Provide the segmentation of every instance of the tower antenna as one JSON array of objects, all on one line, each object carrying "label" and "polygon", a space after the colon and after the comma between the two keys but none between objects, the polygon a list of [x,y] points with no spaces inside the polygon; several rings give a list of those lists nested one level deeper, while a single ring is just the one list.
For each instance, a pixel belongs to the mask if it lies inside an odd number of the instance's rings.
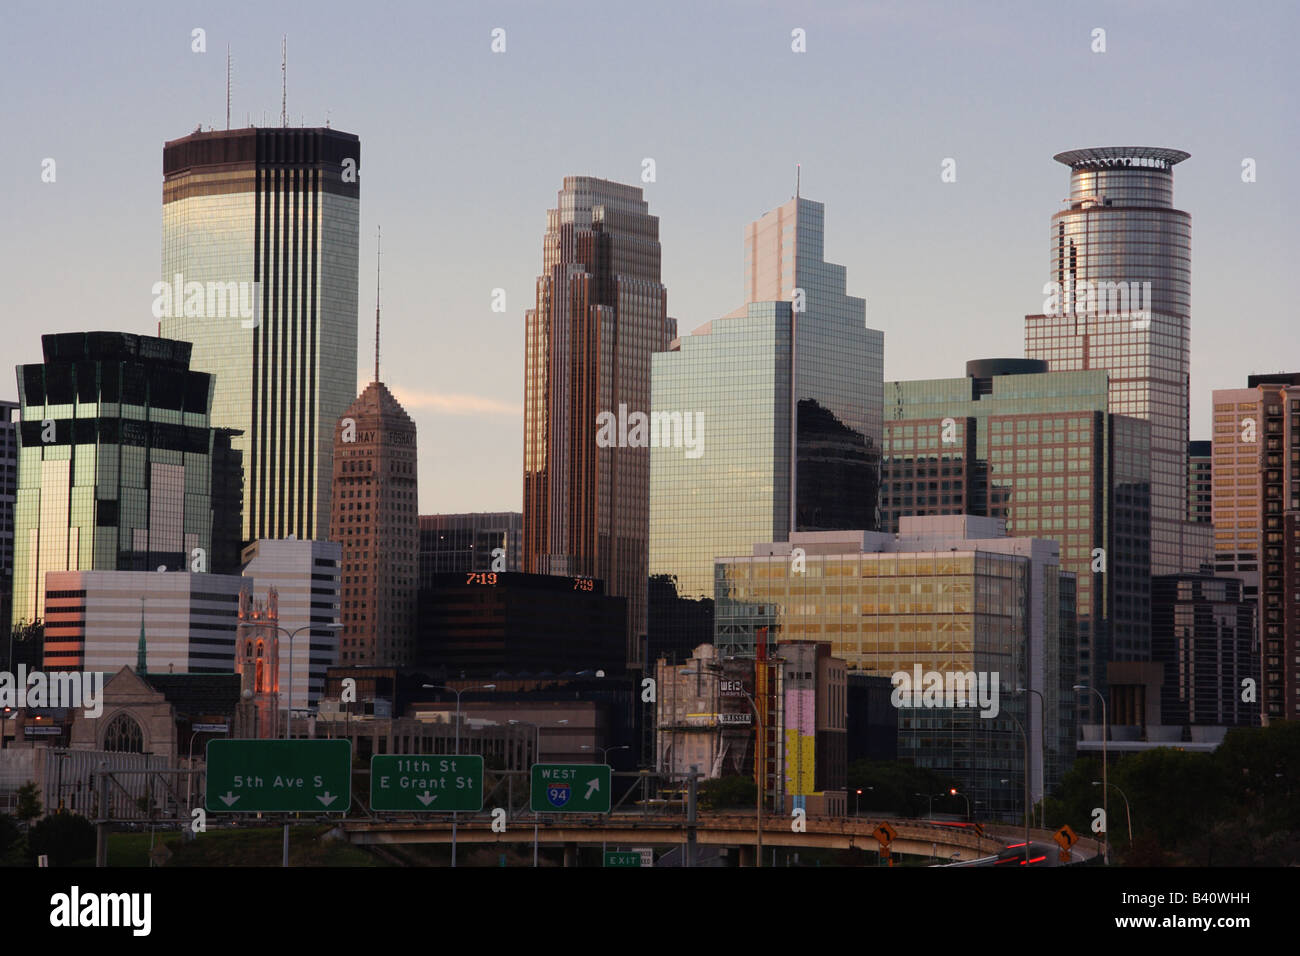
[{"label": "tower antenna", "polygon": [[226,98],[226,129],[230,130],[231,96],[231,57],[230,48],[228,44],[227,57]]},{"label": "tower antenna", "polygon": [[801,164],[796,164],[796,199],[798,199],[800,195],[801,173]]},{"label": "tower antenna", "polygon": [[381,227],[377,225],[376,289],[375,341],[375,383],[380,381],[379,369],[380,357],[380,271],[381,249]]},{"label": "tower antenna", "polygon": [[282,128],[287,127],[287,33],[282,36],[282,110],[281,121]]}]

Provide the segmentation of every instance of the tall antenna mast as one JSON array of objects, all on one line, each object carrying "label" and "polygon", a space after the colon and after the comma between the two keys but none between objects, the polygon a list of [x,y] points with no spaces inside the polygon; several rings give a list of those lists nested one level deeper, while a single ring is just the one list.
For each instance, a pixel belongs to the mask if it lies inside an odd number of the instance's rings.
[{"label": "tall antenna mast", "polygon": [[281,122],[282,128],[287,126],[287,34],[282,35],[282,107]]},{"label": "tall antenna mast", "polygon": [[226,129],[230,130],[231,96],[231,59],[230,48],[228,44],[227,58],[226,97]]},{"label": "tall antenna mast", "polygon": [[374,380],[377,384],[380,380],[379,370],[380,350],[380,270],[381,248],[381,227],[377,225],[376,290],[375,340],[375,375]]},{"label": "tall antenna mast", "polygon": [[801,171],[801,164],[796,164],[796,199],[798,199],[800,195]]}]

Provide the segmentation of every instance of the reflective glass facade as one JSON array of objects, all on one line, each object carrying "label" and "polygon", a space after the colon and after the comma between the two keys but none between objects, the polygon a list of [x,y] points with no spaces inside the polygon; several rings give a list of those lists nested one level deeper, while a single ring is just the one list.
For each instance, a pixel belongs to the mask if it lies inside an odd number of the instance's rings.
[{"label": "reflective glass facade", "polygon": [[[1026,357],[1047,360],[1052,370],[1106,369],[1110,374],[1110,412],[1151,422],[1151,573],[1166,574],[1198,569],[1207,556],[1204,531],[1186,528],[1190,305],[1190,215],[1173,207],[1172,167],[1189,156],[1183,151],[1142,147],[1110,147],[1059,153],[1054,159],[1071,167],[1069,207],[1052,216],[1050,281],[1062,290],[1093,289],[1098,297],[1090,302],[1086,294],[1062,301],[1053,314],[1026,316]],[[1130,290],[1142,299],[1142,310],[1137,309]],[[1125,294],[1113,290],[1122,282]]]},{"label": "reflective glass facade", "polygon": [[[757,641],[828,640],[833,655],[847,662],[848,672],[888,677],[899,671],[979,672],[999,674],[999,714],[985,718],[966,708],[899,708],[898,758],[950,775],[997,814],[1010,814],[1023,806],[1024,745],[1011,714],[1026,722],[1025,699],[1013,691],[1026,685],[1042,692],[1047,702],[1048,760],[1043,778],[1037,706],[1029,726],[1034,795],[1054,785],[1073,758],[1074,577],[1061,571],[1052,544],[1021,539],[964,540],[961,534],[911,537],[860,533],[855,543],[819,535],[795,535],[790,542],[755,546],[753,556],[719,558],[716,564],[717,645],[721,654],[752,655]],[[804,571],[792,572],[791,546],[805,549]]]},{"label": "reflective glass facade", "polygon": [[20,406],[18,486],[15,510],[15,566],[13,622],[43,616],[46,572],[77,570],[188,570],[196,547],[210,553],[212,429],[208,426],[213,377],[189,369],[189,343],[113,332],[43,335],[44,363],[18,366]]},{"label": "reflective glass facade", "polygon": [[[18,466],[17,403],[0,400],[0,627],[7,627],[11,619],[14,547],[14,524]],[[5,669],[15,670],[10,662]]]},{"label": "reflective glass facade", "polygon": [[[876,529],[883,380],[883,333],[866,327],[864,299],[846,295],[846,268],[824,260],[824,205],[797,196],[745,227],[745,305],[681,338],[670,351],[654,356],[652,395],[656,412],[700,412],[706,427],[703,454],[691,459],[676,448],[652,448],[650,573],[657,578],[650,637],[655,654],[670,653],[681,659],[712,633],[699,633],[696,624],[707,625],[713,586],[713,557],[746,550],[757,540],[783,541],[792,530]],[[676,599],[667,591],[675,583]]]},{"label": "reflective glass facade", "polygon": [[[359,190],[360,141],[354,135],[328,129],[250,129],[193,133],[164,147],[162,283],[196,283],[225,291],[192,299],[188,293],[160,318],[164,334],[194,343],[194,366],[216,376],[212,423],[242,431],[233,441],[244,465],[243,541],[294,535],[307,539],[328,534],[333,427],[356,395]],[[248,319],[230,304],[256,299],[257,315]]]},{"label": "reflective glass facade", "polygon": [[882,504],[887,529],[897,530],[902,516],[974,514],[1005,519],[1010,535],[1056,540],[1062,568],[1077,576],[1078,682],[1104,689],[1107,661],[1149,659],[1150,509],[1149,423],[1108,412],[1108,376],[1104,371],[979,375],[981,362],[972,362],[975,375],[962,378],[888,383]]},{"label": "reflective glass facade", "polygon": [[883,332],[866,327],[865,300],[847,294],[846,268],[824,259],[824,204],[796,197],[747,226],[745,237],[745,305],[730,315],[744,314],[750,304],[780,299],[793,303],[794,335],[792,408],[796,419],[792,455],[796,465],[791,486],[793,530],[876,529],[883,380]]},{"label": "reflective glass facade", "polygon": [[666,316],[666,288],[661,284],[658,218],[650,215],[640,188],[589,177],[566,177],[543,240],[543,271],[536,283],[536,305],[526,316],[523,524],[523,568],[524,572],[601,578],[610,594],[628,598],[628,664],[642,667],[646,630],[650,449],[627,440],[628,430],[620,427],[619,441],[604,448],[597,442],[601,415],[618,415],[625,426],[631,413],[649,413],[651,354],[666,348],[675,334],[675,323]]},{"label": "reflective glass facade", "polygon": [[[420,587],[428,587],[434,574],[463,571],[519,571],[521,560],[522,514],[518,512],[478,513],[419,515],[419,559],[418,568]],[[499,548],[504,552],[504,564],[495,565],[493,551]]]}]

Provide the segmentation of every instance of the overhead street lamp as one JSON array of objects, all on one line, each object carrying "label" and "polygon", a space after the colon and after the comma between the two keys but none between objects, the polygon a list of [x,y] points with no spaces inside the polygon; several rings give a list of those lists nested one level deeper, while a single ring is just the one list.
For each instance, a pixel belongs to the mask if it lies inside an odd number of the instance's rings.
[{"label": "overhead street lamp", "polygon": [[[456,695],[456,702],[455,755],[459,756],[461,716],[461,694],[466,691],[479,689],[488,690],[495,690],[496,684],[478,685],[457,690],[448,686],[431,684],[422,684],[423,689],[449,690]],[[453,810],[452,831],[452,846],[451,865],[454,869],[457,864],[457,813]]]},{"label": "overhead street lamp", "polygon": [[[541,725],[533,722],[515,719],[510,719],[506,722],[510,725],[523,725],[533,727],[535,732],[535,744],[534,763],[540,763],[540,733]],[[534,810],[534,843],[533,866],[537,868],[539,853],[539,832],[538,827],[539,813]],[[556,725],[567,725],[569,719],[560,719],[555,722]],[[530,803],[531,801],[531,779],[530,781]]]},{"label": "overhead street lamp", "polygon": [[1103,815],[1106,824],[1104,850],[1106,864],[1110,863],[1109,844],[1108,788],[1107,784],[1108,760],[1107,748],[1108,728],[1106,701],[1104,696],[1094,688],[1078,683],[1071,688],[1076,691],[1086,690],[1095,694],[1101,702],[1102,707],[1103,723],[1102,727],[1103,733],[1102,740],[1103,748]]},{"label": "overhead street lamp", "polygon": [[[1131,812],[1129,802],[1122,789],[1115,784],[1109,784],[1110,787],[1114,787],[1121,795],[1124,800],[1126,807],[1126,812],[1129,846],[1131,851],[1133,843],[1133,836],[1131,822]],[[1101,781],[1092,781],[1093,786],[1102,785]]]},{"label": "overhead street lamp", "polygon": [[[289,652],[287,661],[288,677],[288,693],[286,699],[286,740],[291,738],[292,705],[293,685],[293,640],[296,634],[304,630],[314,629],[339,631],[343,629],[343,625],[338,622],[326,624],[310,623],[292,630],[277,624],[270,624],[279,632],[288,635]],[[261,622],[265,624],[270,622]]]},{"label": "overhead street lamp", "polygon": [[[1031,688],[1017,687],[1017,693],[1029,693],[1038,696],[1040,701],[1040,733],[1041,759],[1043,767],[1044,785],[1044,791],[1042,805],[1042,827],[1046,829],[1045,817],[1046,783],[1047,778],[1045,765],[1047,753],[1046,738],[1046,710],[1045,697],[1041,692]],[[1027,720],[1030,717],[1028,704],[1026,711]]]}]

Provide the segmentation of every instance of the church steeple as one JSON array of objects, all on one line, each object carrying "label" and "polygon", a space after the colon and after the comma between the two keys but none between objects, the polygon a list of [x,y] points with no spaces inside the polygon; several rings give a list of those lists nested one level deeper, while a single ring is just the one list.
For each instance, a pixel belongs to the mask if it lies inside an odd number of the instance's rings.
[{"label": "church steeple", "polygon": [[142,596],[141,601],[141,610],[140,633],[138,642],[136,672],[140,675],[144,675],[147,671],[146,662],[147,658],[145,628],[145,600]]}]

